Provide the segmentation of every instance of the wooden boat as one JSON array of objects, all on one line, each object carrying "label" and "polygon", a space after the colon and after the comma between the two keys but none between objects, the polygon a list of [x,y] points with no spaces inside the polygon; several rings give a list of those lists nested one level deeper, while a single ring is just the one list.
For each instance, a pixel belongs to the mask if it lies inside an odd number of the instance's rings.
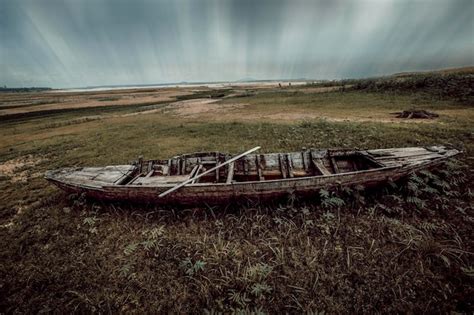
[{"label": "wooden boat", "polygon": [[[207,204],[228,203],[236,199],[246,198],[258,200],[288,196],[289,194],[306,195],[314,193],[323,188],[354,185],[373,186],[390,180],[394,181],[420,169],[431,168],[456,155],[461,152],[454,149],[448,149],[441,146],[364,150],[329,149],[325,150],[309,149],[298,152],[282,153],[248,154],[236,160],[229,154],[210,152],[186,154],[163,160],[146,160],[140,159],[132,164],[101,167],[86,167],[66,168],[47,172],[45,178],[66,191],[73,193],[84,193],[89,197],[108,200],[116,200],[165,204],[202,205]],[[189,183],[168,194],[164,192],[186,181]]]}]

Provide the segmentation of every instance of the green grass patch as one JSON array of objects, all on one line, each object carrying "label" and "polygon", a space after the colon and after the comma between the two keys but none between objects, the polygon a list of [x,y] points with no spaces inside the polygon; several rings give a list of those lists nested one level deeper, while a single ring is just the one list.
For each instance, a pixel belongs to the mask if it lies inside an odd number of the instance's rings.
[{"label": "green grass patch", "polygon": [[[159,112],[130,116],[112,115],[159,108],[136,105],[129,107],[93,108],[13,121],[0,124],[0,164],[27,156],[38,160],[36,164],[21,167],[8,176],[0,176],[0,295],[0,308],[6,312],[180,312],[285,312],[372,313],[383,309],[389,312],[468,312],[472,310],[472,257],[473,191],[471,174],[473,145],[471,117],[466,117],[466,105],[444,101],[430,102],[418,95],[393,95],[353,92],[311,93],[266,92],[242,98],[249,105],[241,110],[242,114],[271,113],[277,110],[323,111],[343,115],[379,115],[405,107],[418,100],[428,109],[453,112],[451,116],[429,123],[337,122],[321,119],[310,119],[295,122],[249,121],[206,121],[199,118],[186,118]],[[210,207],[175,209],[150,205],[104,204],[65,194],[50,185],[39,176],[46,170],[60,167],[123,164],[143,154],[146,158],[167,158],[180,153],[214,150],[237,153],[259,144],[267,152],[299,150],[304,147],[378,148],[435,145],[452,145],[466,151],[461,163],[450,163],[436,171],[413,175],[405,181],[366,191],[359,187],[336,192],[322,191],[307,200],[292,200],[280,204]],[[30,174],[25,181],[11,181],[22,172]],[[102,118],[87,120],[83,115]]]}]

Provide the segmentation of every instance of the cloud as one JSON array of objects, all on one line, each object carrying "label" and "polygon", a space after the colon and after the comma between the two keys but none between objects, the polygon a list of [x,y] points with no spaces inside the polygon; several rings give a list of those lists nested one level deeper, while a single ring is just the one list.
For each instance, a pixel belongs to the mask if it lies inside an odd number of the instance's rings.
[{"label": "cloud", "polygon": [[360,77],[412,70],[421,70],[474,64],[474,2],[470,0],[434,1],[378,0],[336,0],[332,1],[284,0],[164,0],[160,1],[140,0],[133,1],[119,0],[0,0],[0,84],[11,86],[43,86],[64,87],[119,84],[146,84],[187,81],[235,80],[251,77],[259,79],[298,78],[325,78]]}]

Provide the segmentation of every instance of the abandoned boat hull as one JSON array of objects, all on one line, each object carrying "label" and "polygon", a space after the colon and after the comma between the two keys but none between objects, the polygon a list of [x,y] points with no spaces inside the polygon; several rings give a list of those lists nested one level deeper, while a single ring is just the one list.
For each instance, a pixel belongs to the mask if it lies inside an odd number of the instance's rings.
[{"label": "abandoned boat hull", "polygon": [[[161,198],[157,196],[176,185],[172,183],[166,183],[158,185],[135,184],[138,165],[126,165],[110,167],[108,171],[102,170],[88,180],[86,176],[81,179],[80,174],[96,174],[90,168],[72,169],[65,169],[48,173],[46,178],[64,190],[73,193],[84,194],[89,197],[97,199],[165,204],[200,205],[208,204],[227,203],[240,199],[261,200],[276,199],[293,195],[310,195],[316,193],[321,189],[328,189],[332,187],[362,185],[366,187],[375,186],[388,181],[395,181],[415,171],[434,167],[460,152],[456,150],[447,150],[442,147],[433,147],[429,150],[422,148],[389,149],[357,152],[369,158],[375,166],[369,169],[336,173],[307,176],[286,176],[286,178],[240,181],[211,182],[195,183],[187,185],[172,193]],[[123,182],[123,180],[134,175],[135,179]],[[256,174],[250,172],[250,178]],[[68,176],[57,175],[62,173]],[[274,174],[269,172],[262,174]]]}]

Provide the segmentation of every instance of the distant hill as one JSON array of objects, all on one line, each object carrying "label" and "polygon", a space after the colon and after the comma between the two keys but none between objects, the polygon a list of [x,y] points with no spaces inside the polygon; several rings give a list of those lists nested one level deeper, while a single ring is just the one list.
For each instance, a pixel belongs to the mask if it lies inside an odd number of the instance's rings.
[{"label": "distant hill", "polygon": [[46,87],[28,87],[16,88],[0,87],[0,93],[3,92],[39,92],[52,90],[52,88]]},{"label": "distant hill", "polygon": [[392,76],[402,77],[407,76],[409,76],[421,74],[443,74],[464,73],[474,73],[474,66],[466,66],[468,67],[453,68],[449,68],[437,70],[420,71],[408,72],[403,72],[392,74]]},{"label": "distant hill", "polygon": [[335,86],[345,86],[347,90],[353,90],[369,92],[406,94],[411,94],[416,93],[425,97],[425,98],[450,100],[474,105],[474,67],[467,67],[437,70],[421,72],[403,72],[387,76],[357,79],[350,79],[330,81],[326,81],[319,83],[309,84],[312,86],[324,87]]}]

